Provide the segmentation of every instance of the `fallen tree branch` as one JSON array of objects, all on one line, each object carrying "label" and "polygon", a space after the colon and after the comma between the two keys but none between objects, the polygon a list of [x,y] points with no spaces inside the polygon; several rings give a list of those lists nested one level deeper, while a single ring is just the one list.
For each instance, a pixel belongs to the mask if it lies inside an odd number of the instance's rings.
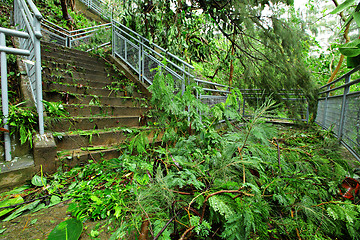
[{"label": "fallen tree branch", "polygon": [[166,229],[170,224],[177,216],[178,215],[184,210],[182,209],[177,212],[175,214],[166,224],[153,239],[153,240],[157,240]]},{"label": "fallen tree branch", "polygon": [[275,140],[277,145],[278,158],[279,172],[280,174],[281,172],[281,163],[280,152],[280,148],[278,140],[274,137]]},{"label": "fallen tree branch", "polygon": [[189,228],[184,232],[179,240],[184,240],[186,235],[190,232],[196,227],[194,226],[193,226]]}]

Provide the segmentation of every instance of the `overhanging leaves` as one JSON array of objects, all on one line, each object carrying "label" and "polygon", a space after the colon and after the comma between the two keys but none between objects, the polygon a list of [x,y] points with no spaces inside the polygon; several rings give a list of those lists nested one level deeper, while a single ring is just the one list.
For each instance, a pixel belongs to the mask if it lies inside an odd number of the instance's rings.
[{"label": "overhanging leaves", "polygon": [[339,48],[340,52],[344,55],[348,57],[355,57],[359,55],[360,53],[360,39],[356,39],[358,40],[355,40],[346,44],[345,44]]},{"label": "overhanging leaves", "polygon": [[346,1],[339,5],[331,12],[329,13],[332,14],[336,14],[343,11],[344,10],[348,8],[353,5],[356,1],[357,0],[346,0]]}]

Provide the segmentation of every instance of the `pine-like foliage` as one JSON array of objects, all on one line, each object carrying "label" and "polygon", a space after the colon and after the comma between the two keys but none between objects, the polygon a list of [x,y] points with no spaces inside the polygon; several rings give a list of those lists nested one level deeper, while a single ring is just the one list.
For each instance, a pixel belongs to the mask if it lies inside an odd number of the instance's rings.
[{"label": "pine-like foliage", "polygon": [[[336,143],[327,132],[310,127],[297,131],[287,128],[274,126],[264,123],[260,116],[274,104],[269,101],[256,111],[254,118],[247,121],[226,122],[222,125],[218,124],[219,116],[233,115],[233,119],[242,119],[230,105],[237,106],[237,103],[227,105],[221,104],[214,109],[205,111],[206,107],[192,96],[193,86],[189,86],[183,95],[174,93],[175,89],[171,78],[158,74],[152,87],[154,110],[152,114],[152,125],[160,127],[164,133],[162,145],[156,147],[139,140],[132,142],[120,158],[98,164],[94,163],[81,169],[77,168],[67,173],[58,174],[49,190],[53,194],[57,186],[71,182],[68,178],[78,180],[69,186],[66,196],[75,199],[71,211],[79,218],[106,218],[111,216],[119,220],[120,228],[114,234],[114,238],[134,234],[141,236],[147,233],[154,239],[322,239],[359,239],[360,223],[359,206],[355,204],[358,199],[357,195],[353,201],[342,199],[339,195],[339,187],[344,177],[351,173],[347,163],[336,152]],[[201,109],[206,115],[200,116],[197,109]],[[228,103],[237,99],[233,97]]]}]

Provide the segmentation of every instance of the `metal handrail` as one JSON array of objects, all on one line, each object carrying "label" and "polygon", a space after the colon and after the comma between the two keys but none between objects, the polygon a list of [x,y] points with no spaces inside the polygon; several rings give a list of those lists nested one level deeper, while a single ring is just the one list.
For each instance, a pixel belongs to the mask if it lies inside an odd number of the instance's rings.
[{"label": "metal handrail", "polygon": [[107,23],[103,24],[94,26],[81,29],[70,31],[69,30],[69,34],[72,34],[83,31],[91,30],[95,29],[109,26],[110,27],[111,27],[111,23]]},{"label": "metal handrail", "polygon": [[[57,32],[65,35],[69,35],[70,33],[71,32],[66,29],[61,27],[45,19],[43,19],[41,23],[41,25],[52,29]],[[52,25],[52,27],[48,26],[51,25]]]},{"label": "metal handrail", "polygon": [[7,74],[7,63],[6,54],[11,54],[18,55],[29,56],[31,52],[25,49],[18,49],[10,47],[6,47],[6,41],[5,36],[12,36],[27,39],[31,36],[28,33],[0,27],[0,42],[1,64],[1,95],[2,105],[3,119],[2,121],[4,125],[3,128],[8,130],[4,132],[4,143],[5,161],[11,161],[11,141],[10,139],[8,119],[9,113],[8,87]]},{"label": "metal handrail", "polygon": [[[146,58],[154,64],[154,67],[159,67],[165,71],[169,72],[174,77],[174,81],[179,81],[183,92],[188,79],[195,80],[198,84],[202,83],[211,85],[215,87],[225,87],[230,90],[231,87],[220,84],[194,79],[194,75],[190,72],[195,68],[192,65],[183,60],[142,36],[129,28],[114,20],[111,13],[114,12],[114,8],[107,3],[101,0],[96,0],[95,5],[92,0],[79,0],[91,9],[103,16],[107,17],[112,23],[112,30],[113,34],[112,47],[113,51],[112,55],[119,58],[133,69],[139,75],[139,81],[146,82],[152,85],[152,80],[149,71],[151,69],[145,69],[145,67],[149,68],[146,64]],[[212,92],[229,94],[230,91],[216,90]],[[130,54],[133,59],[129,60],[127,55]],[[163,65],[162,60],[165,60],[167,64]],[[120,51],[116,50],[120,47]]]},{"label": "metal handrail", "polygon": [[[360,161],[360,150],[359,152],[360,144],[359,140],[360,138],[360,121],[359,117],[360,111],[358,107],[360,103],[360,91],[350,92],[350,88],[360,83],[360,79],[351,80],[352,75],[360,71],[360,65],[346,73],[332,82],[322,86],[318,89],[326,89],[319,93],[318,104],[318,110],[315,122],[322,127],[326,129],[332,128],[335,135],[346,148],[353,154],[356,159]],[[335,83],[339,83],[340,81],[344,81],[341,85],[333,88],[332,87]],[[338,92],[343,89],[342,93]],[[355,130],[351,130],[351,128],[355,128]]]},{"label": "metal handrail", "polygon": [[342,80],[343,80],[351,75],[356,72],[360,70],[360,65],[356,67],[352,69],[352,70],[331,82],[324,85],[319,88],[320,89],[326,88],[331,86],[336,83]]},{"label": "metal handrail", "polygon": [[34,100],[35,105],[37,109],[38,117],[39,131],[40,135],[44,135],[44,126],[42,86],[41,61],[41,57],[40,40],[42,36],[41,31],[41,25],[42,15],[36,7],[32,0],[14,0],[14,20],[17,30],[24,30],[28,33],[29,37],[28,39],[22,38],[20,40],[20,47],[30,52],[29,56],[27,57],[29,61],[26,65],[27,74],[29,78],[30,84],[29,86]]},{"label": "metal handrail", "polygon": [[214,83],[212,82],[199,79],[195,79],[193,80],[199,83],[209,84],[215,86],[221,87],[225,87],[229,88],[229,86],[216,83]]},{"label": "metal handrail", "polygon": [[106,29],[107,30],[111,28],[111,23],[108,23],[86,28],[70,31],[59,26],[46,20],[43,20],[41,24],[43,28],[42,30],[45,34],[46,35],[48,34],[57,39],[62,39],[63,43],[56,41],[54,42],[57,44],[62,45],[66,47],[72,47],[72,42],[77,41],[83,39],[90,38],[93,34],[102,29]]}]

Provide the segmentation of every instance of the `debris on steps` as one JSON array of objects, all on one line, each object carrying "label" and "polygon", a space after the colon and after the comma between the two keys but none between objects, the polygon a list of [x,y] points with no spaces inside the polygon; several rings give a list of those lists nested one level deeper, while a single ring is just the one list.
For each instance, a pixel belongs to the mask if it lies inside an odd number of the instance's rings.
[{"label": "debris on steps", "polygon": [[143,115],[148,109],[146,97],[148,93],[142,93],[137,85],[118,72],[102,59],[84,52],[59,46],[52,43],[42,42],[43,91],[44,100],[50,102],[61,102],[64,109],[70,114],[66,117],[59,117],[46,121],[47,129],[53,132],[56,142],[58,154],[57,165],[65,164],[69,166],[74,166],[90,159],[95,160],[114,158],[119,156],[119,145],[130,140],[127,128],[133,128],[137,131],[147,131],[149,142],[156,138],[156,130],[144,127]]}]

